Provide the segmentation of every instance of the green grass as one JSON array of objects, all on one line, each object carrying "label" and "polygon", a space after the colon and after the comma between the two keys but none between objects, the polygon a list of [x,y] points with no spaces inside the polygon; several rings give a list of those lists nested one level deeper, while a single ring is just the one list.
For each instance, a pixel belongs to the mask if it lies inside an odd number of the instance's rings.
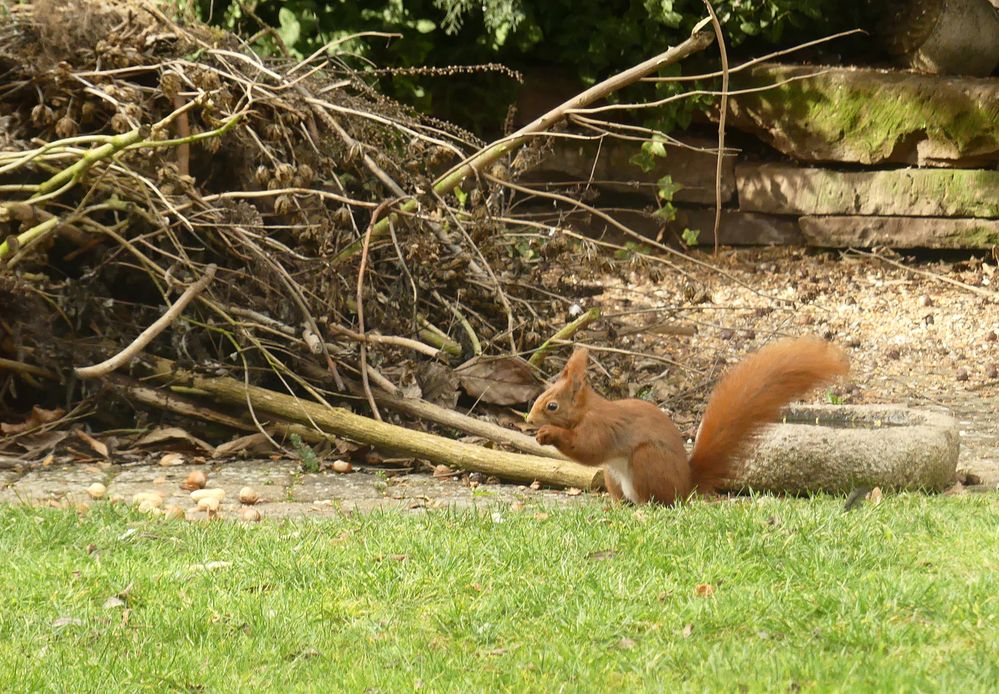
[{"label": "green grass", "polygon": [[[0,511],[0,691],[413,691],[671,691],[989,691],[999,683],[999,496],[931,497],[904,494],[844,515],[841,499],[743,501],[665,509],[610,508],[597,500],[573,510],[469,512],[359,515],[324,521],[194,524],[150,519],[108,507],[82,514],[17,507]],[[105,607],[106,600],[129,587],[126,607]],[[218,569],[195,568],[207,562],[232,562]],[[698,584],[713,586],[712,596],[698,595]]]}]

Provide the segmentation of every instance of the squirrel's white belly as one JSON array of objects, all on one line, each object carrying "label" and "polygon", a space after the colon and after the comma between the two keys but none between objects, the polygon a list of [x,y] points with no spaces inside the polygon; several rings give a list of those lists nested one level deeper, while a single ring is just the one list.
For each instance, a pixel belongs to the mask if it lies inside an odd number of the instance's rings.
[{"label": "squirrel's white belly", "polygon": [[610,475],[621,488],[624,497],[636,504],[640,503],[632,482],[629,462],[628,458],[623,457],[612,459],[606,462],[604,466],[605,473]]}]

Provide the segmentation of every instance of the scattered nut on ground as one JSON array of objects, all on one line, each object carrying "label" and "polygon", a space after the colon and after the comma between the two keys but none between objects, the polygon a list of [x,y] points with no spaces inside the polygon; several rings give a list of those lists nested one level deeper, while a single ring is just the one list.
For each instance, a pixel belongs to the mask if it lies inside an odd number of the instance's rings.
[{"label": "scattered nut on ground", "polygon": [[241,504],[248,505],[256,504],[259,500],[259,495],[256,490],[249,486],[242,487],[239,492],[239,500]]},{"label": "scattered nut on ground", "polygon": [[95,500],[103,499],[106,495],[107,489],[105,485],[101,483],[96,482],[87,487],[87,492],[90,497]]},{"label": "scattered nut on ground", "polygon": [[201,489],[205,487],[207,483],[207,476],[202,470],[195,470],[190,473],[180,487],[187,491],[192,491]]},{"label": "scattered nut on ground", "polygon": [[184,456],[175,452],[171,452],[163,455],[159,462],[160,465],[166,467],[181,465],[185,462]]},{"label": "scattered nut on ground", "polygon": [[175,505],[171,505],[165,509],[164,513],[167,518],[173,520],[183,520],[186,516],[184,510],[180,507]]},{"label": "scattered nut on ground", "polygon": [[132,496],[132,504],[140,506],[148,502],[154,508],[159,508],[163,503],[163,498],[158,492],[139,492]]},{"label": "scattered nut on ground", "polygon": [[240,515],[241,520],[247,522],[257,522],[261,520],[261,514],[257,509],[250,507],[246,507],[241,510]]},{"label": "scattered nut on ground", "polygon": [[[156,514],[160,513],[159,506],[152,498],[145,498],[138,504],[138,510],[143,513],[149,513]],[[159,503],[162,503],[161,498]]]},{"label": "scattered nut on ground", "polygon": [[353,468],[350,462],[342,460],[333,461],[332,468],[336,473],[347,473],[352,472]]},{"label": "scattered nut on ground", "polygon": [[198,503],[202,500],[208,498],[213,498],[220,502],[225,498],[225,490],[220,488],[208,488],[206,489],[199,489],[191,492],[191,496],[192,500]]},{"label": "scattered nut on ground", "polygon": [[209,496],[197,500],[197,506],[198,510],[208,511],[209,513],[218,511],[220,504],[220,498]]}]

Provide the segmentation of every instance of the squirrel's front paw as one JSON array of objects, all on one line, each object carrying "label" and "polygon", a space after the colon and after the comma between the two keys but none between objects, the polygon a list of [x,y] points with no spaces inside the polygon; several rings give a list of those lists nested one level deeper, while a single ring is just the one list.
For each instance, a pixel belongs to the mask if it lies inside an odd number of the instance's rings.
[{"label": "squirrel's front paw", "polygon": [[539,445],[555,445],[557,437],[557,428],[551,425],[543,425],[538,431],[536,435],[536,440]]}]

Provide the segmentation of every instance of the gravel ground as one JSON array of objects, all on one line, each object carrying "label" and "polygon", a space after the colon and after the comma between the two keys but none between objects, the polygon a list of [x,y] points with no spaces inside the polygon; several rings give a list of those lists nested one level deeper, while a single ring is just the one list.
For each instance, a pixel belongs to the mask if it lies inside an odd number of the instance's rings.
[{"label": "gravel ground", "polygon": [[999,480],[999,291],[992,290],[995,261],[904,261],[910,271],[867,256],[778,248],[753,251],[724,251],[716,264],[725,274],[697,268],[693,280],[670,274],[653,284],[638,277],[609,279],[600,302],[614,306],[607,312],[619,336],[614,346],[670,359],[681,366],[673,366],[644,357],[628,359],[636,368],[626,376],[621,366],[611,366],[605,385],[623,396],[652,387],[655,399],[672,412],[681,429],[695,427],[707,393],[722,368],[777,336],[817,334],[844,346],[852,359],[850,380],[833,391],[845,403],[901,403],[913,406],[941,406],[951,410],[962,424],[962,451],[958,469],[972,472],[992,484]]},{"label": "gravel ground", "polygon": [[[818,334],[845,346],[854,365],[850,379],[832,392],[845,403],[902,403],[912,406],[943,406],[961,421],[962,447],[958,466],[961,482],[982,491],[999,486],[999,294],[990,289],[995,265],[978,260],[904,261],[909,270],[869,257],[781,248],[749,251],[723,251],[717,260],[703,255],[717,270],[684,264],[689,276],[637,269],[632,276],[565,277],[566,287],[578,286],[582,307],[601,306],[605,317],[581,338],[593,345],[595,386],[614,397],[641,395],[653,399],[670,412],[681,429],[693,434],[708,393],[723,368],[777,336]],[[264,517],[319,516],[396,507],[416,512],[447,506],[486,508],[575,503],[586,495],[480,481],[459,475],[438,479],[429,474],[362,468],[352,474],[304,473],[297,461],[266,459],[161,467],[157,452],[144,464],[124,466],[107,464],[51,465],[24,473],[0,469],[0,503],[24,502],[68,506],[93,503],[86,488],[95,483],[106,485],[105,499],[130,500],[135,493],[157,491],[163,496],[163,508],[177,504],[189,519],[204,518],[179,485],[193,469],[205,470],[209,485],[226,489],[221,515],[234,517],[240,509],[239,489],[250,484],[263,500],[257,507]]]}]

